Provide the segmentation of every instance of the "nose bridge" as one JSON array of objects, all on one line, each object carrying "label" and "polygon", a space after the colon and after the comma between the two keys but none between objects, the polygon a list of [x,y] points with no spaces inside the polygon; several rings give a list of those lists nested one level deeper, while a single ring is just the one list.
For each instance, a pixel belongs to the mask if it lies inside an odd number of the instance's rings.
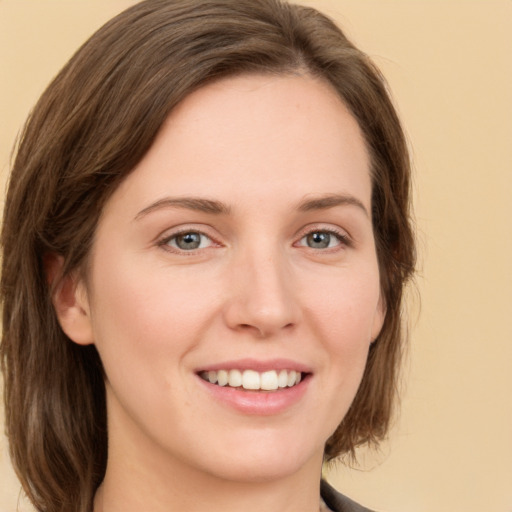
[{"label": "nose bridge", "polygon": [[230,327],[253,331],[261,336],[268,336],[284,328],[293,326],[298,322],[300,313],[291,270],[284,250],[276,243],[270,243],[266,240],[250,244],[237,255],[235,266],[232,275],[232,292],[227,308],[227,319]]}]

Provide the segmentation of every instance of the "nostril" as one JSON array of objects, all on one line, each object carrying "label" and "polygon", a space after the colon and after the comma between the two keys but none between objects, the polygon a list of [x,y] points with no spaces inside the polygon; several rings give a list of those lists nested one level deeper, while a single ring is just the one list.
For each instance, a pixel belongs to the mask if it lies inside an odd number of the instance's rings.
[{"label": "nostril", "polygon": [[268,325],[257,324],[253,325],[246,323],[240,324],[236,327],[241,331],[246,332],[251,332],[258,333],[259,337],[264,338],[270,336],[279,330],[284,329],[288,330],[292,329],[296,323],[290,322],[277,329],[274,326]]}]

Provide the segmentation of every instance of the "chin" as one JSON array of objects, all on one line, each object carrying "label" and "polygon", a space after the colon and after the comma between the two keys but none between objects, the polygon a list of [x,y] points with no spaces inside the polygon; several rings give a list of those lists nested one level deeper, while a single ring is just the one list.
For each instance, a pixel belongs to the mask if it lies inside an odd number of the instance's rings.
[{"label": "chin", "polygon": [[257,461],[247,459],[243,461],[237,461],[231,462],[223,466],[216,465],[215,470],[211,472],[212,476],[233,482],[237,482],[241,484],[267,483],[285,479],[300,472],[304,464],[291,462],[284,459],[277,462],[275,460]]},{"label": "chin", "polygon": [[255,439],[250,443],[245,443],[237,448],[226,450],[223,454],[217,453],[204,461],[208,466],[207,471],[213,476],[234,482],[247,483],[262,483],[281,480],[298,473],[307,467],[318,466],[318,473],[320,474],[323,457],[323,446],[316,448],[312,446],[307,447],[307,443],[301,440],[294,443],[287,442],[281,438],[272,443],[259,441]]}]

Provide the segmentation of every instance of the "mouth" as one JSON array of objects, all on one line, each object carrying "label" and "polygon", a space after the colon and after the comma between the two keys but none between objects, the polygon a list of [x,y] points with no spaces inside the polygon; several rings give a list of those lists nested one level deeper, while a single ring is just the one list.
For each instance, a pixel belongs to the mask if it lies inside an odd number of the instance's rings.
[{"label": "mouth", "polygon": [[255,370],[249,369],[242,370],[238,369],[222,369],[213,371],[202,371],[198,373],[200,378],[213,385],[224,387],[237,388],[241,390],[254,391],[266,391],[270,392],[295,387],[310,374],[290,369],[274,370],[259,372]]}]

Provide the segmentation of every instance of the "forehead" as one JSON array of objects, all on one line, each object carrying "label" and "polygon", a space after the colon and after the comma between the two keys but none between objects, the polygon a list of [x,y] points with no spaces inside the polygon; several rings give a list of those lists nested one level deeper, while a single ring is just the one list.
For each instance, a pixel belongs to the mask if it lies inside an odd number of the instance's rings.
[{"label": "forehead", "polygon": [[357,195],[369,210],[371,190],[368,153],[358,125],[333,88],[322,80],[306,75],[245,75],[223,79],[205,86],[186,97],[172,112],[162,127],[153,145],[131,174],[120,187],[126,193],[130,190],[138,196],[138,201],[151,201],[161,194],[214,196],[228,203],[259,197],[263,201],[296,201],[309,194],[346,193]]}]

